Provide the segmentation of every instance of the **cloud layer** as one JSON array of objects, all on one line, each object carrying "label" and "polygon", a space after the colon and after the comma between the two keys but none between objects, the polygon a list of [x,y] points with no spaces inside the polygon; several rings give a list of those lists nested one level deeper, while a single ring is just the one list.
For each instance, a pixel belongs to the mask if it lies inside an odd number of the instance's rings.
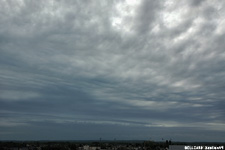
[{"label": "cloud layer", "polygon": [[103,138],[110,139],[147,139],[151,137],[155,140],[170,138],[183,141],[223,141],[225,134],[225,91],[225,27],[225,2],[217,0],[213,1],[207,0],[186,0],[180,1],[176,0],[156,1],[145,0],[139,1],[133,0],[119,1],[115,0],[109,1],[43,1],[35,1],[17,0],[15,1],[1,1],[0,10],[0,93],[0,139],[95,139]]}]

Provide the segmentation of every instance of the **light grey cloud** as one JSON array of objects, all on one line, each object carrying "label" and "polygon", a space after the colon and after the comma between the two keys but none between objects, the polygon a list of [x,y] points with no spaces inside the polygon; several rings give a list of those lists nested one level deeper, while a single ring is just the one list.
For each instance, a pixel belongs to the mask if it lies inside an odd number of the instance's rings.
[{"label": "light grey cloud", "polygon": [[[85,123],[89,131],[94,130],[95,126],[104,126],[105,137],[113,137],[114,135],[106,136],[108,127],[113,130],[118,131],[123,130],[125,125],[131,127],[120,135],[122,139],[132,139],[131,128],[140,140],[148,137],[139,135],[137,131],[141,130],[143,134],[147,130],[152,131],[153,137],[162,139],[156,135],[170,134],[169,128],[187,129],[190,133],[199,132],[209,135],[214,132],[218,137],[215,141],[221,141],[224,134],[224,104],[225,73],[223,68],[225,63],[224,42],[224,1],[183,1],[169,0],[161,2],[151,1],[80,1],[23,1],[2,1],[0,7],[0,70],[0,103],[2,124],[6,133],[20,129],[24,131],[25,126],[29,126],[29,133],[38,134],[34,127],[36,123],[40,121],[40,128],[48,129],[53,124],[57,125],[57,129],[73,124],[84,130],[79,123]],[[186,131],[184,135],[179,129],[175,135],[181,140],[186,140],[191,136]],[[94,133],[90,136],[86,136],[87,133],[78,132],[81,139],[95,138]],[[211,141],[210,137],[195,136],[196,141]],[[31,137],[28,133],[23,134],[15,132],[17,139],[21,136],[25,139]],[[77,138],[71,134],[67,136],[65,130],[65,137],[70,139]],[[21,126],[14,128],[13,124]],[[37,134],[37,139],[43,137]],[[155,127],[158,133],[154,132]],[[2,139],[5,134],[1,134]]]},{"label": "light grey cloud", "polygon": [[39,94],[33,92],[29,92],[25,91],[26,92],[22,91],[9,91],[5,90],[4,92],[2,89],[0,98],[3,100],[8,100],[6,101],[11,100],[15,100],[26,99],[30,99],[34,98],[39,97]]}]

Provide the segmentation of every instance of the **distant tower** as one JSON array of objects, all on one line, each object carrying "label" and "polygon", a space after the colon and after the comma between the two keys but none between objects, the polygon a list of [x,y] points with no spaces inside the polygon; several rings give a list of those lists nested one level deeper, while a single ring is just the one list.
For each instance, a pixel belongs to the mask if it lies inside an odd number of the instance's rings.
[{"label": "distant tower", "polygon": [[172,145],[172,139],[170,137],[169,144],[170,145]]}]

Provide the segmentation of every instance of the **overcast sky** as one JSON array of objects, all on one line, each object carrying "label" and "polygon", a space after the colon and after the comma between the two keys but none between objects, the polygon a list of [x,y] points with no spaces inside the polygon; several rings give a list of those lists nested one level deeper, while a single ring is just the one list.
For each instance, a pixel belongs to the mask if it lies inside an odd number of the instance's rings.
[{"label": "overcast sky", "polygon": [[98,140],[99,138],[111,140],[115,138],[119,140],[129,140],[136,139],[145,140],[149,139],[159,141],[163,139],[171,139],[175,141],[225,141],[225,2],[221,0],[132,0],[10,0],[0,0],[0,140]]}]

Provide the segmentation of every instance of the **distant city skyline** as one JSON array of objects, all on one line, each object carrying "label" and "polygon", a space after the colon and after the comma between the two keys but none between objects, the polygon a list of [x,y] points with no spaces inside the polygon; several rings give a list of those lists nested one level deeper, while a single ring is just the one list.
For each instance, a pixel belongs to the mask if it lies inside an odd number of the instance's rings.
[{"label": "distant city skyline", "polygon": [[41,0],[37,1],[33,0],[9,0],[0,2],[0,116],[0,140],[97,140],[101,138],[105,140],[152,140],[159,141],[172,139],[172,141],[187,141],[224,142],[225,136],[225,21],[225,2],[218,0],[167,0],[163,1],[147,0],[112,0],[108,1],[96,0]]}]

